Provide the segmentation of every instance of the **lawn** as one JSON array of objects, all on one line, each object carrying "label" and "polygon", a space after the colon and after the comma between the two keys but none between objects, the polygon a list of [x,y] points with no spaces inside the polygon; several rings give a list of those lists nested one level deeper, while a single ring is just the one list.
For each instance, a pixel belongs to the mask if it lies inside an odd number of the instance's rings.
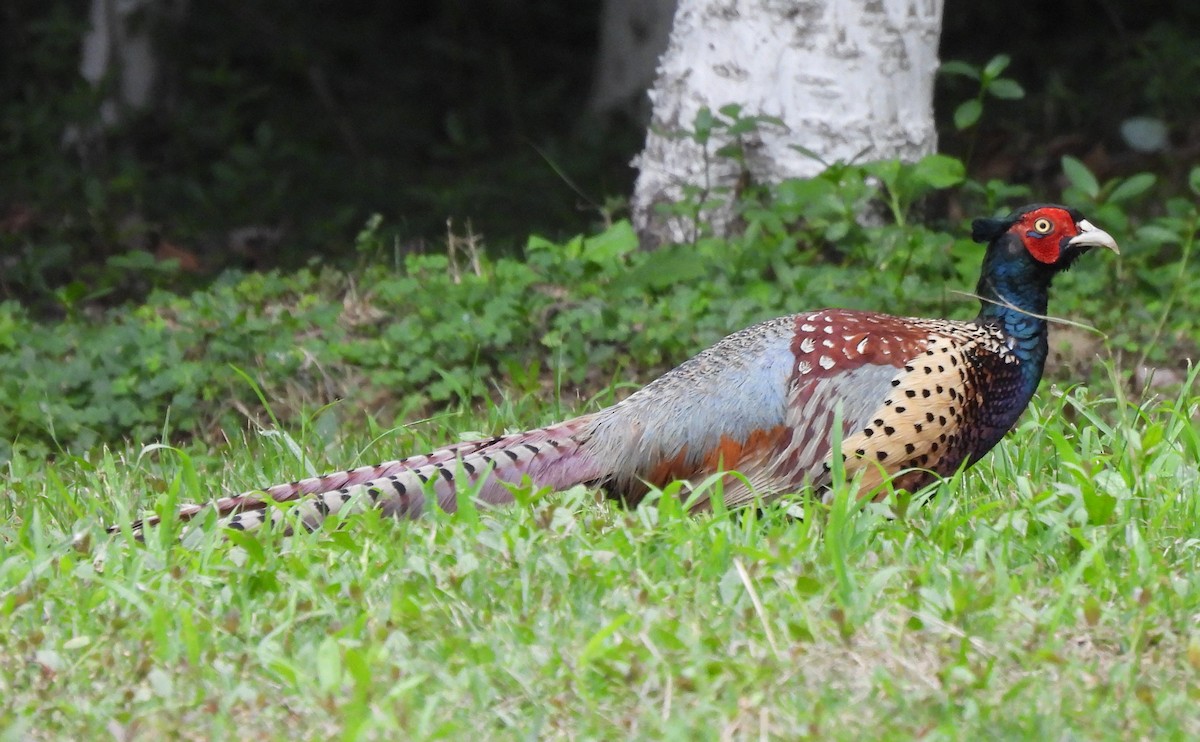
[{"label": "lawn", "polygon": [[[861,226],[856,219],[875,187],[866,167],[837,167],[763,210],[748,211],[745,235],[644,252],[627,223],[559,244],[532,237],[523,258],[412,254],[390,263],[391,245],[366,229],[357,246],[371,260],[359,271],[233,274],[189,296],[155,292],[140,306],[74,314],[50,326],[13,303],[0,304],[0,459],[8,472],[0,512],[0,739],[791,739],[798,738],[1200,739],[1200,391],[1185,361],[1197,353],[1200,282],[1187,266],[1200,224],[1193,196],[1170,197],[1153,216],[1129,219],[1121,208],[1155,184],[1146,174],[1100,184],[1078,163],[1066,194],[1119,239],[1121,260],[1091,260],[1056,283],[1051,311],[1075,324],[1074,354],[1052,356],[1048,377],[1016,429],[978,465],[922,492],[860,507],[840,481],[828,505],[801,493],[745,511],[686,516],[676,484],[631,510],[586,489],[520,493],[514,508],[436,513],[417,522],[393,522],[371,512],[338,517],[314,534],[224,532],[211,518],[153,529],[139,544],[128,525],[145,512],[422,452],[457,440],[544,425],[628,393],[616,380],[647,379],[737,327],[800,307],[857,307],[927,316],[960,316],[981,255],[963,223]],[[1200,196],[1200,167],[1187,183]]]},{"label": "lawn", "polygon": [[[345,433],[332,445],[313,432],[254,434],[221,450],[113,450],[54,463],[14,459],[0,512],[0,705],[6,739],[292,738],[297,739],[580,739],[1007,738],[1012,739],[1197,738],[1200,734],[1200,433],[1190,379],[1176,397],[1136,399],[1046,383],[1016,430],[978,466],[925,492],[860,509],[841,488],[828,506],[800,495],[756,510],[687,517],[671,491],[633,510],[610,504],[590,490],[525,494],[519,506],[397,523],[369,513],[348,516],[313,534],[223,533],[208,521],[181,535],[169,526],[150,533],[145,545],[103,531],[107,522],[127,523],[142,506],[167,511],[179,499],[198,499],[447,443],[463,430],[495,431],[547,423],[559,410],[531,395],[482,412],[449,415],[382,435]],[[319,452],[320,461],[300,461],[300,451]]]}]

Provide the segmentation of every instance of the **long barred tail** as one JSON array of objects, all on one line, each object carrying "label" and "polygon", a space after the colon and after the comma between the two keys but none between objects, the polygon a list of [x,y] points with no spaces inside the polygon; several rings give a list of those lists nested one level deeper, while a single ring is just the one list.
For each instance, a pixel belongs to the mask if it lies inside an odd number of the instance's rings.
[{"label": "long barred tail", "polygon": [[[212,508],[227,527],[247,531],[261,526],[269,516],[274,524],[286,515],[280,508],[269,508],[269,503],[298,500],[298,516],[306,528],[315,530],[328,515],[343,511],[352,501],[362,508],[375,506],[388,515],[399,517],[419,517],[429,498],[444,510],[455,511],[459,487],[478,487],[476,498],[480,503],[503,504],[514,500],[507,484],[519,484],[526,476],[535,486],[565,489],[577,484],[604,481],[611,474],[588,452],[591,416],[585,416],[547,427],[517,434],[456,444],[422,455],[278,485],[205,504],[182,505],[175,517],[186,523]],[[135,536],[161,521],[156,515],[132,523]],[[109,532],[119,532],[120,526],[110,526]]]}]

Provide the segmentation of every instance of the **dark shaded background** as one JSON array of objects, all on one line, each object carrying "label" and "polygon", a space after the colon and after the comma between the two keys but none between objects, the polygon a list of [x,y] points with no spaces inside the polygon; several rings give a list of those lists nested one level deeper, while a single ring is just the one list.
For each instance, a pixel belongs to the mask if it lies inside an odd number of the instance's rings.
[{"label": "dark shaded background", "polygon": [[[156,283],[198,282],[224,267],[294,266],[313,259],[352,260],[354,233],[377,211],[402,250],[444,240],[448,218],[462,232],[468,219],[494,252],[513,251],[533,232],[554,237],[591,229],[600,221],[606,199],[626,197],[634,174],[628,163],[643,142],[642,124],[632,112],[597,116],[585,113],[596,50],[599,4],[592,0],[444,0],[422,3],[363,0],[300,3],[280,1],[192,3],[183,24],[163,31],[168,73],[155,106],[116,128],[96,134],[98,93],[79,79],[79,44],[86,27],[86,2],[7,0],[0,12],[0,294],[52,307],[54,293],[67,285],[77,294],[122,300]],[[1149,168],[1171,179],[1197,160],[1200,126],[1200,3],[1190,0],[1037,2],[997,4],[947,1],[941,56],[981,64],[999,52],[1014,57],[1010,73],[1030,94],[1022,101],[989,101],[980,131],[960,134],[947,122],[955,105],[975,93],[967,80],[946,77],[939,85],[937,103],[944,152],[971,156],[972,174],[1052,188],[1061,154],[1079,155],[1102,176]],[[1171,127],[1172,149],[1149,158],[1128,152],[1117,133],[1120,122],[1130,115],[1158,116]],[[137,254],[181,258],[185,275],[155,275],[154,260],[138,262]],[[64,147],[64,131],[73,126],[86,134],[78,144]]]}]

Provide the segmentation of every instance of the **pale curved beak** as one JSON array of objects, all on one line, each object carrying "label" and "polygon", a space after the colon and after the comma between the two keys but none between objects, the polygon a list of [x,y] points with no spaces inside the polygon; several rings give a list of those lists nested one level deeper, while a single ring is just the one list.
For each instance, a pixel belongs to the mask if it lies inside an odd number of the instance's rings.
[{"label": "pale curved beak", "polygon": [[1094,246],[1107,248],[1119,255],[1120,251],[1114,238],[1106,232],[1096,227],[1085,219],[1079,221],[1076,226],[1081,233],[1067,241],[1070,246]]}]

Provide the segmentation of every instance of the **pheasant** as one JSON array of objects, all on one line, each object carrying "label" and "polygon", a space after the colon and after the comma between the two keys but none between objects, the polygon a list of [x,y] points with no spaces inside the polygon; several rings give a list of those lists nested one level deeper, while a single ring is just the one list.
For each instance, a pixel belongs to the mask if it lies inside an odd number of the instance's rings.
[{"label": "pheasant", "polygon": [[[833,455],[841,455],[847,478],[856,477],[859,497],[878,496],[886,478],[898,489],[914,490],[978,461],[1009,431],[1030,400],[1041,377],[1048,350],[1046,314],[1051,279],[1094,246],[1119,252],[1115,240],[1073,209],[1055,205],[1028,205],[1003,218],[976,219],[971,227],[974,241],[988,243],[977,288],[982,307],[971,321],[907,318],[860,311],[825,309],[765,321],[731,335],[611,407],[539,429],[447,446],[431,453],[307,479],[217,500],[212,506],[230,529],[248,530],[283,517],[281,508],[267,508],[268,501],[300,500],[298,513],[305,528],[315,529],[329,514],[372,505],[393,516],[417,517],[429,502],[454,511],[458,488],[471,487],[478,502],[494,505],[513,502],[511,486],[527,480],[537,487],[561,490],[579,484],[603,488],[610,494],[634,503],[651,488],[679,480],[694,482],[725,472],[721,488],[702,488],[689,498],[693,512],[711,508],[711,493],[720,492],[727,508],[807,488],[828,489]],[[188,521],[205,510],[205,505],[185,505],[177,517]],[[840,452],[833,452],[833,426],[840,420]],[[158,521],[153,517],[133,524],[136,533]]]}]

